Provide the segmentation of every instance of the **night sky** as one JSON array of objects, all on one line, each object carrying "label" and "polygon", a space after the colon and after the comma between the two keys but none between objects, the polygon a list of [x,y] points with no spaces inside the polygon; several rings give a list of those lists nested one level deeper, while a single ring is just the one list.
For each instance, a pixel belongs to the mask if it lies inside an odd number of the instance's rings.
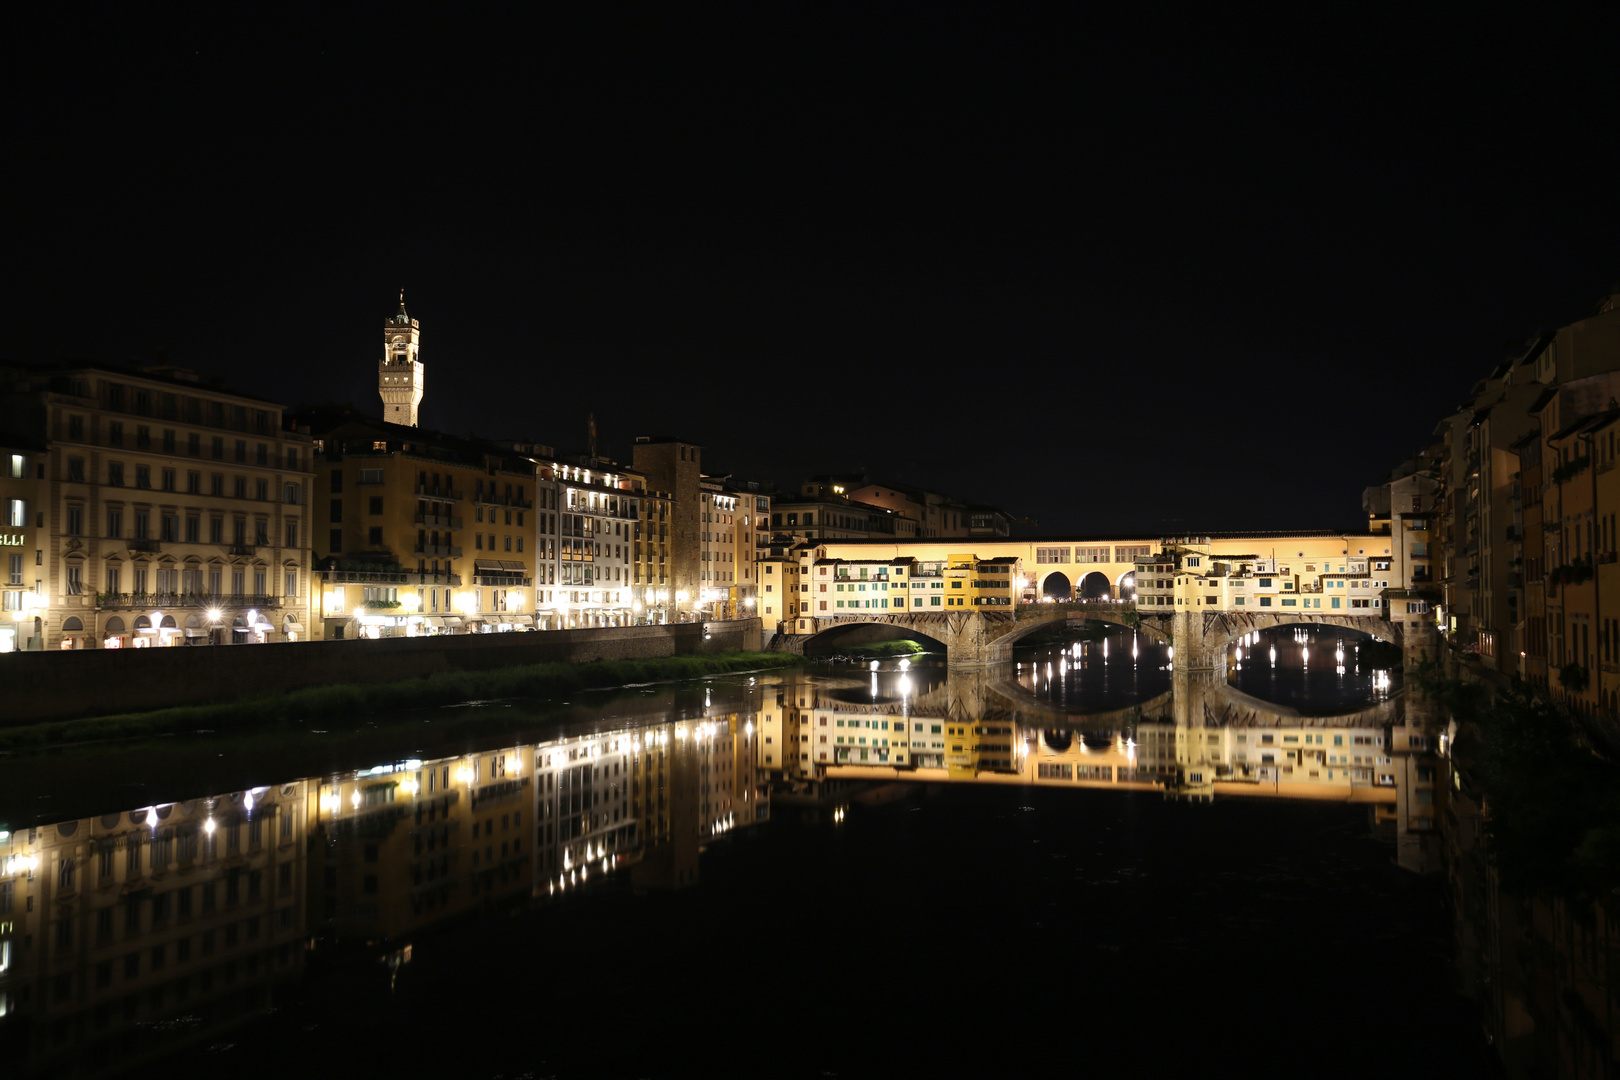
[{"label": "night sky", "polygon": [[1080,4],[591,5],[519,22],[514,7],[248,8],[157,16],[158,9],[41,7],[31,23],[10,23],[4,48],[5,287],[0,358],[180,364],[285,404],[349,401],[375,416],[380,332],[401,288],[423,328],[426,427],[584,448],[587,413],[596,413],[602,452],[627,458],[635,435],[673,433],[706,444],[705,467],[793,485],[810,473],[859,470],[1000,505],[1051,533],[1355,526],[1361,490],[1415,450],[1517,338],[1582,317],[1620,274],[1616,21],[1494,23],[1472,8],[1463,24],[1395,8],[1297,12],[1258,22],[1182,5],[1135,5],[1120,17]]}]

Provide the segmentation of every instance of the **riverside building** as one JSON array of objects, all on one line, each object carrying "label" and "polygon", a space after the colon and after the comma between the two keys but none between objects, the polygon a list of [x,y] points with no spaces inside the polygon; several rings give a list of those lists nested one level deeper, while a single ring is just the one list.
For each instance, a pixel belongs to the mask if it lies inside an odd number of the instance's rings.
[{"label": "riverside building", "polygon": [[47,468],[44,447],[0,432],[0,653],[43,649],[46,612],[44,585],[50,574],[45,565],[46,533],[43,527]]},{"label": "riverside building", "polygon": [[642,568],[636,553],[636,538],[646,498],[644,478],[596,455],[551,454],[534,459],[543,507],[536,515],[537,607],[542,627],[554,629],[630,625],[637,619],[634,577]]},{"label": "riverside building", "polygon": [[318,637],[324,640],[515,630],[534,626],[534,466],[528,458],[423,429],[352,416],[333,419],[312,418],[316,436],[315,550],[320,581]]},{"label": "riverside building", "polygon": [[650,488],[668,494],[669,522],[661,524],[659,546],[667,551],[667,562],[660,565],[661,577],[667,578],[668,585],[659,584],[658,593],[669,592],[667,611],[671,621],[690,621],[698,616],[697,608],[705,585],[702,535],[705,529],[700,445],[667,436],[638,436],[633,448],[632,468],[645,479]]},{"label": "riverside building", "polygon": [[[181,368],[37,367],[10,365],[0,369],[0,427],[22,444],[5,458],[9,474],[20,456],[37,489],[21,520],[31,517],[32,549],[24,548],[23,579],[34,586],[28,638],[46,649],[127,648],[296,641],[308,638],[310,621],[309,506],[311,487],[310,440],[285,424],[282,406],[222,389]],[[6,521],[17,515],[17,503],[10,502]],[[8,476],[7,484],[25,483],[29,478]],[[25,527],[4,526],[14,536]]]}]

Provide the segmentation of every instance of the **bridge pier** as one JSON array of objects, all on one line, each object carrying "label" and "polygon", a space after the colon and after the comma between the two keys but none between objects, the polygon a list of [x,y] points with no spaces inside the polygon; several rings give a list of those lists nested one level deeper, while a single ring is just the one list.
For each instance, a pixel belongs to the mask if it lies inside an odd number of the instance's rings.
[{"label": "bridge pier", "polygon": [[1204,614],[1196,611],[1176,611],[1171,619],[1172,672],[1177,673],[1213,670],[1224,663],[1225,640],[1215,641],[1215,636],[1208,633]]}]

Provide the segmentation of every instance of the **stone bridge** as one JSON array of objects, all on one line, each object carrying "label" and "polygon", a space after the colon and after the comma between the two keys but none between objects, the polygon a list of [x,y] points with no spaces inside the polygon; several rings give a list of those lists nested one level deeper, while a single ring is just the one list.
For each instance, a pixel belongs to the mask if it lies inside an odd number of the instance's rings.
[{"label": "stone bridge", "polygon": [[[854,626],[891,626],[944,645],[949,665],[987,665],[1010,662],[1015,643],[1038,629],[1072,621],[1102,621],[1130,627],[1138,623],[1133,603],[1086,602],[1080,603],[1027,604],[1009,608],[948,612],[916,612],[888,614],[825,616],[813,618],[814,632],[779,636],[773,647],[802,655],[805,645],[819,636]],[[1169,642],[1168,625],[1150,624],[1140,627],[1149,636]]]},{"label": "stone bridge", "polygon": [[990,665],[1011,662],[1014,644],[1032,632],[1061,622],[1098,621],[1129,627],[1173,647],[1172,666],[1177,670],[1205,670],[1224,666],[1226,647],[1242,636],[1258,630],[1295,625],[1343,627],[1413,650],[1430,642],[1404,641],[1401,626],[1379,617],[1308,612],[1170,611],[1139,611],[1134,603],[1083,602],[1026,604],[1010,608],[935,613],[924,612],[816,617],[812,633],[780,635],[773,647],[801,654],[806,644],[820,636],[854,626],[890,626],[943,644],[948,663],[954,666]]}]

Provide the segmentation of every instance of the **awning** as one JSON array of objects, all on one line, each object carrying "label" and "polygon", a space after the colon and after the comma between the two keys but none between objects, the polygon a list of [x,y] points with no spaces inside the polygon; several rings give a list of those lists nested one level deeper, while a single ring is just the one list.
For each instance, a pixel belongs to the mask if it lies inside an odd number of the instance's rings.
[{"label": "awning", "polygon": [[527,568],[522,562],[502,560],[500,564],[503,569],[509,572],[522,574],[527,572]]},{"label": "awning", "polygon": [[500,572],[504,571],[504,565],[501,561],[495,560],[475,560],[475,571],[480,572],[487,571]]},{"label": "awning", "polygon": [[458,627],[462,625],[462,619],[455,616],[446,616],[443,620],[443,625],[450,627]]},{"label": "awning", "polygon": [[426,616],[422,618],[422,623],[429,626],[443,626],[444,622],[443,618],[436,616]]},{"label": "awning", "polygon": [[189,628],[184,631],[187,638],[200,638],[208,636],[208,631],[200,629]]}]

